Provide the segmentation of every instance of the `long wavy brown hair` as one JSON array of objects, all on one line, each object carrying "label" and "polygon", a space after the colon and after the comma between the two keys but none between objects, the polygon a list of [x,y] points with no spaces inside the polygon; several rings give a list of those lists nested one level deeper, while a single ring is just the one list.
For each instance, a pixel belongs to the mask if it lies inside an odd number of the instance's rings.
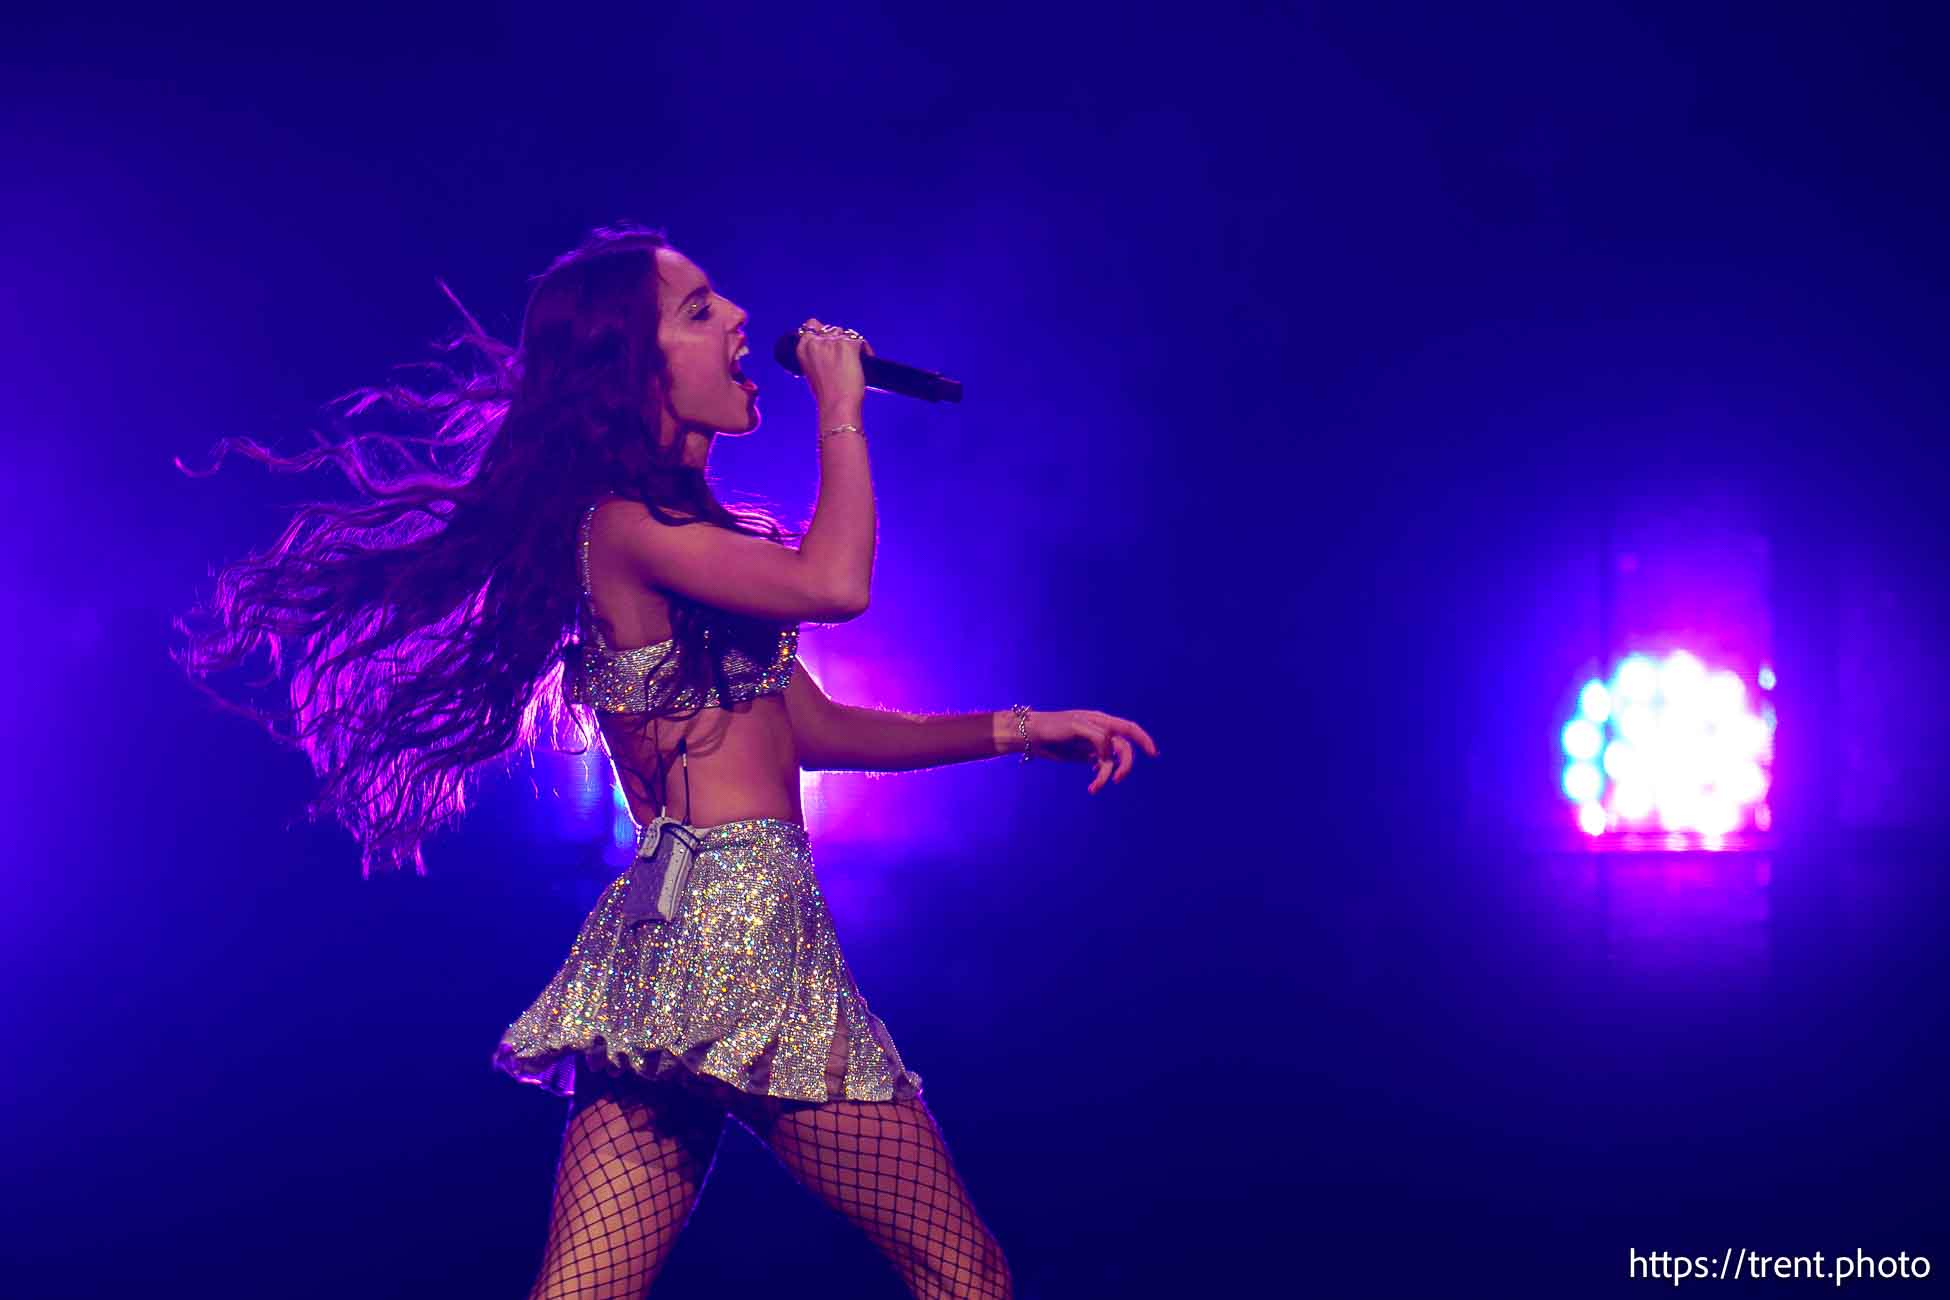
[{"label": "long wavy brown hair", "polygon": [[[173,622],[188,642],[170,652],[194,684],[225,709],[256,719],[276,741],[303,750],[321,781],[308,816],[337,818],[359,841],[362,877],[411,864],[424,877],[423,840],[466,811],[477,774],[531,746],[586,747],[593,739],[592,715],[565,699],[565,668],[579,650],[576,533],[581,508],[608,492],[641,502],[662,524],[719,526],[786,544],[801,538],[760,508],[728,509],[702,470],[682,464],[679,441],[660,445],[654,411],[670,409],[668,364],[657,344],[660,231],[622,223],[599,229],[535,278],[515,348],[493,339],[442,282],[464,325],[439,348],[474,363],[419,362],[432,381],[358,388],[330,406],[334,435],[313,431],[315,447],[287,458],[246,437],[221,440],[204,470],[176,466],[196,478],[215,473],[232,450],[286,474],[329,464],[341,472],[358,499],[302,504],[271,546],[215,572],[215,592]],[[702,646],[706,627],[725,644],[749,644],[760,629],[669,592],[681,684],[704,689],[722,670]],[[261,647],[272,672],[251,685],[270,686],[287,673],[288,709],[233,701],[208,683],[211,673],[237,668]],[[346,431],[349,420],[393,415],[410,432]]]}]

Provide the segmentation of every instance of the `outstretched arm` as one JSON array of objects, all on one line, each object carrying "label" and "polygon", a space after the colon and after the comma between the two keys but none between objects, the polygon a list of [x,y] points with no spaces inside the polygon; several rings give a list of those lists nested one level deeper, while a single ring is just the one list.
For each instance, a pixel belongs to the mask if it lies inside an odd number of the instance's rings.
[{"label": "outstretched arm", "polygon": [[828,698],[801,661],[795,661],[794,673],[785,693],[800,768],[810,770],[905,771],[997,756],[1019,746],[1010,710],[940,715],[912,714],[836,703]]},{"label": "outstretched arm", "polygon": [[[836,704],[828,698],[798,660],[785,694],[800,768],[808,770],[903,771],[1017,752],[1021,743],[1012,710],[954,715],[920,715]],[[1129,775],[1139,748],[1155,759],[1159,750],[1149,734],[1135,722],[1095,710],[1032,711],[1027,718],[1030,752],[1039,757],[1091,764],[1093,775],[1086,789],[1091,795]]]}]

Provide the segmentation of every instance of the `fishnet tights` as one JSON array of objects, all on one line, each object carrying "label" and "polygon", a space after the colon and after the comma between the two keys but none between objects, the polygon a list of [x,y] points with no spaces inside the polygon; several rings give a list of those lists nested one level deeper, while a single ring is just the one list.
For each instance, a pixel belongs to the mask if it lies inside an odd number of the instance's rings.
[{"label": "fishnet tights", "polygon": [[[1011,1300],[1013,1280],[1000,1246],[973,1206],[925,1101],[793,1101],[630,1076],[619,1078],[580,1068],[555,1183],[544,1263],[529,1300],[641,1300],[659,1274],[710,1173],[727,1114],[747,1127],[795,1179],[860,1228],[920,1300]],[[842,1097],[846,1049],[844,1031],[836,1035],[826,1080],[828,1098]]]}]

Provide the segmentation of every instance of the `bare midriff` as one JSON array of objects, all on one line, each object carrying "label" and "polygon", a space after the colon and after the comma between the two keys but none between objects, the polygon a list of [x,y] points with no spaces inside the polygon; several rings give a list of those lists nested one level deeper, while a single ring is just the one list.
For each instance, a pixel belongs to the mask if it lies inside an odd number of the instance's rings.
[{"label": "bare midriff", "polygon": [[[804,824],[799,797],[799,773],[787,711],[783,698],[775,694],[726,706],[705,708],[689,719],[656,718],[654,730],[642,715],[600,714],[602,728],[632,812],[639,825],[650,822],[668,798],[668,814],[700,827],[764,817]],[[691,807],[686,803],[685,765],[675,751],[680,740],[686,741]],[[660,748],[665,772],[665,790],[655,786]]]},{"label": "bare midriff", "polygon": [[[668,814],[700,828],[765,816],[803,825],[798,762],[788,711],[781,693],[705,709],[688,716],[648,718],[641,714],[597,714],[631,811],[640,826],[648,823],[668,800]],[[668,601],[660,591],[609,571],[604,548],[591,541],[590,584],[613,644],[626,648],[659,644],[672,636]],[[690,795],[696,807],[687,806],[685,770],[675,751],[680,741],[687,741]],[[658,750],[662,750],[666,788],[657,789]]]}]

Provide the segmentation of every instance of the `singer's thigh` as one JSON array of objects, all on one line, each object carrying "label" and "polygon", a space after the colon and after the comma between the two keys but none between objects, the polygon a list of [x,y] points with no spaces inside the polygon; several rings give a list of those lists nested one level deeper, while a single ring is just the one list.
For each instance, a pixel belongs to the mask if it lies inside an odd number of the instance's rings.
[{"label": "singer's thigh", "polygon": [[538,1300],[578,1297],[637,1296],[654,1281],[688,1219],[712,1165],[724,1121],[724,1110],[682,1089],[633,1077],[612,1078],[587,1069],[578,1071],[577,1089],[563,1137],[542,1268],[530,1294]]},{"label": "singer's thigh", "polygon": [[978,1214],[927,1104],[918,1097],[902,1101],[837,1101],[781,1106],[761,1137],[785,1169],[823,1201],[855,1223],[884,1254],[917,1296],[1008,1297],[1013,1293],[1009,1266],[996,1238]]}]

